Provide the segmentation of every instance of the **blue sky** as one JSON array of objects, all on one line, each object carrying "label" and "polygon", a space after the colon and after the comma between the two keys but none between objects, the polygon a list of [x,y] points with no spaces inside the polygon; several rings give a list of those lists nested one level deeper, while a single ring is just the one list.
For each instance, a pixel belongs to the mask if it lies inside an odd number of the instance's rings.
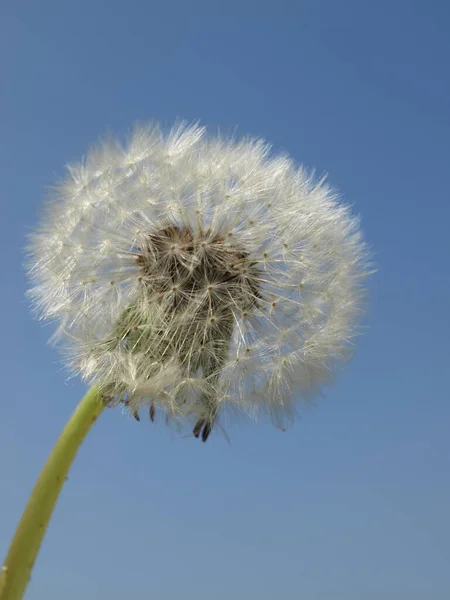
[{"label": "blue sky", "polygon": [[4,553],[40,467],[85,388],[76,378],[67,382],[55,350],[46,344],[51,331],[31,319],[24,295],[27,284],[22,265],[25,236],[35,223],[46,188],[106,130],[124,134],[135,120],[156,119],[169,126],[175,118],[197,119],[214,129],[261,135],[305,165],[326,173],[362,217],[366,237],[375,250],[379,271],[371,283],[370,327],[358,344],[357,356],[319,403],[285,434],[267,425],[230,428],[231,445],[216,435],[205,445],[177,437],[161,427],[127,418],[119,410],[106,412],[83,446],[58,505],[35,569],[27,597],[31,600],[158,599],[301,598],[312,600],[447,599],[450,595],[450,468],[448,363],[450,331],[449,226],[449,25],[450,9],[446,1],[352,0],[168,2],[79,0],[75,2],[4,0],[0,9],[0,54],[3,90],[0,98],[1,244],[2,381],[0,435],[2,474],[0,501],[0,547]]}]

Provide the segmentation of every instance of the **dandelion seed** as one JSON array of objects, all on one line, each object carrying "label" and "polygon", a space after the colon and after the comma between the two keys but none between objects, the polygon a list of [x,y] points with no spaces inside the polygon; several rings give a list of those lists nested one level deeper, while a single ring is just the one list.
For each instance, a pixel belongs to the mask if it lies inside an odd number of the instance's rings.
[{"label": "dandelion seed", "polygon": [[70,166],[67,178],[60,185],[30,245],[30,273],[35,285],[30,292],[38,316],[59,322],[55,336],[66,352],[71,368],[85,379],[100,386],[110,403],[123,403],[138,421],[140,406],[145,405],[153,422],[159,410],[170,420],[191,423],[194,436],[206,441],[219,417],[234,408],[255,415],[266,412],[281,429],[292,417],[300,399],[318,391],[330,378],[337,364],[348,357],[350,343],[357,332],[369,262],[357,220],[324,181],[316,182],[288,158],[271,156],[269,146],[258,140],[231,141],[207,136],[201,127],[181,125],[163,136],[157,127],[138,128],[125,148],[111,142],[90,153],[83,164]]}]

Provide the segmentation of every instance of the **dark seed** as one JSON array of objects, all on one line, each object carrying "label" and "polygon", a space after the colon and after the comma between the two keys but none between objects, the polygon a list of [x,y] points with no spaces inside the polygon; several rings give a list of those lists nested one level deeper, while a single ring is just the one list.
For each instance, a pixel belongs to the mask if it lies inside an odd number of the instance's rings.
[{"label": "dark seed", "polygon": [[205,442],[206,442],[212,430],[212,424],[209,420],[205,425],[202,432],[202,441]]},{"label": "dark seed", "polygon": [[202,429],[205,424],[205,420],[204,419],[200,419],[196,424],[193,430],[193,435],[197,438],[198,438]]}]

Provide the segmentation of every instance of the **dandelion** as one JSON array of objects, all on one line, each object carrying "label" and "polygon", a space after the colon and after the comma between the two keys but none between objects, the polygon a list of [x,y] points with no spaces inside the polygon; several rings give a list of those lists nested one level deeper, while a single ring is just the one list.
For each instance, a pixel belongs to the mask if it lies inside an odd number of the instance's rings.
[{"label": "dandelion", "polygon": [[111,141],[90,152],[82,163],[68,167],[68,176],[56,189],[55,197],[31,243],[31,274],[36,284],[30,292],[39,316],[59,322],[55,339],[62,343],[73,371],[99,386],[109,403],[123,402],[138,419],[140,408],[146,405],[153,421],[158,411],[179,422],[192,422],[194,434],[206,440],[219,416],[234,408],[256,416],[265,411],[282,427],[295,415],[295,399],[313,394],[329,379],[336,364],[346,358],[360,317],[362,281],[366,272],[366,253],[357,221],[324,181],[317,182],[285,156],[271,157],[269,146],[260,140],[233,141],[206,137],[203,127],[179,125],[165,137],[157,127],[137,128],[125,148]]},{"label": "dandelion", "polygon": [[359,223],[324,180],[316,180],[286,156],[273,156],[266,142],[249,138],[238,141],[207,136],[203,127],[181,124],[164,135],[157,126],[137,127],[125,147],[113,140],[102,143],[79,164],[68,166],[68,176],[57,186],[39,228],[30,240],[31,297],[37,314],[58,324],[53,339],[62,347],[71,370],[94,386],[90,395],[91,410],[85,409],[83,434],[104,405],[123,404],[138,421],[144,406],[152,422],[163,418],[191,428],[194,436],[206,441],[217,423],[228,413],[244,413],[256,417],[267,413],[276,425],[283,428],[292,421],[301,400],[317,393],[330,380],[338,364],[350,357],[352,340],[358,331],[368,263]]}]

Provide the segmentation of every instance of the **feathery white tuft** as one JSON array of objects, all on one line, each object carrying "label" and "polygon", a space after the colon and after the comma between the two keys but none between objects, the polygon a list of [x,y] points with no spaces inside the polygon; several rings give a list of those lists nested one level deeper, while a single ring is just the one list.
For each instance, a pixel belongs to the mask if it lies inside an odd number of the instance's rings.
[{"label": "feathery white tuft", "polygon": [[140,406],[149,405],[152,421],[158,408],[170,418],[195,422],[194,434],[206,440],[217,417],[228,406],[256,416],[265,410],[280,427],[295,415],[295,397],[308,397],[329,381],[337,364],[349,356],[352,339],[358,331],[368,260],[358,221],[324,181],[316,181],[285,156],[271,157],[269,146],[260,140],[246,139],[238,141],[207,137],[202,127],[180,124],[164,136],[158,127],[136,128],[126,147],[110,141],[91,151],[83,162],[68,167],[68,176],[59,186],[30,245],[31,298],[40,317],[57,321],[55,337],[67,351],[71,368],[89,381],[101,385],[108,400],[125,403],[137,418]]}]

